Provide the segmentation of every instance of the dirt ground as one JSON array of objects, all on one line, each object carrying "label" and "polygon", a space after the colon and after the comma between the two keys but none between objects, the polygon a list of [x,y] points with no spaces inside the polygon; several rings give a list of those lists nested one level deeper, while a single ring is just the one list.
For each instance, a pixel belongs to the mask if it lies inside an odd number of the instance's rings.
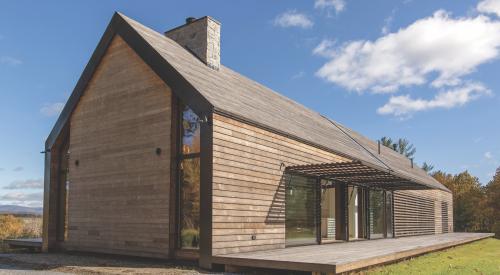
[{"label": "dirt ground", "polygon": [[39,270],[77,274],[170,274],[174,275],[209,274],[223,274],[221,273],[212,273],[198,269],[193,263],[173,262],[168,262],[143,259],[137,259],[122,257],[116,257],[97,255],[73,254],[47,253],[10,253],[8,254],[0,254],[0,271],[6,271],[13,266],[12,270],[20,269],[27,270]]},{"label": "dirt ground", "polygon": [[[178,275],[219,274],[269,275],[280,274],[284,275],[293,274],[304,274],[301,272],[295,272],[271,270],[247,270],[243,273],[212,272],[200,269],[197,266],[195,262],[165,261],[115,256],[77,253],[35,253],[14,251],[13,253],[0,253],[0,275],[7,274],[14,274],[53,275],[62,273],[77,274],[116,274],[120,275],[127,274],[150,274],[157,275],[161,274]],[[16,273],[17,270],[30,271],[25,273]]]}]

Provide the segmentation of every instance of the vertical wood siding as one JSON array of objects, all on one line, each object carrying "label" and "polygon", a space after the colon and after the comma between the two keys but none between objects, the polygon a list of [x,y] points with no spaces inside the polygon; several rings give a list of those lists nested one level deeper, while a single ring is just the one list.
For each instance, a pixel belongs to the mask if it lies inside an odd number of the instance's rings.
[{"label": "vertical wood siding", "polygon": [[[453,232],[453,215],[452,211],[453,203],[451,194],[440,190],[408,190],[404,191],[394,191],[394,224],[396,237]],[[443,218],[443,202],[448,205],[446,216]]]},{"label": "vertical wood siding", "polygon": [[[283,248],[285,244],[284,195],[283,162],[285,166],[317,163],[345,161],[348,160],[336,155],[247,124],[219,115],[214,115],[213,136],[213,224],[212,250],[213,255],[278,248]],[[251,239],[255,234],[255,240]]]},{"label": "vertical wood siding", "polygon": [[[171,124],[171,91],[166,85],[135,53],[118,35],[113,40],[72,116],[70,121],[69,238],[65,246],[71,250],[77,250],[165,258],[169,257],[169,211]],[[156,148],[161,148],[161,155],[156,155]]]}]

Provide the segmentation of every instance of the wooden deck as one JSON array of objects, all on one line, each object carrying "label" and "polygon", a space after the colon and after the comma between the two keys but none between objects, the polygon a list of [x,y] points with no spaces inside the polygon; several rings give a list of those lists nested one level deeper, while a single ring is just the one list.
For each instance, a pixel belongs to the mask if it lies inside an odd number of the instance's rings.
[{"label": "wooden deck", "polygon": [[494,236],[489,233],[449,233],[445,234],[430,235],[388,239],[372,240],[364,241],[293,247],[263,251],[231,254],[214,256],[212,262],[233,267],[244,267],[265,268],[329,273],[333,274],[356,270],[375,265],[397,261],[410,257],[459,245]]},{"label": "wooden deck", "polygon": [[14,248],[27,248],[35,250],[40,250],[42,247],[42,238],[27,238],[23,239],[6,239],[2,242],[9,245],[9,247]]}]

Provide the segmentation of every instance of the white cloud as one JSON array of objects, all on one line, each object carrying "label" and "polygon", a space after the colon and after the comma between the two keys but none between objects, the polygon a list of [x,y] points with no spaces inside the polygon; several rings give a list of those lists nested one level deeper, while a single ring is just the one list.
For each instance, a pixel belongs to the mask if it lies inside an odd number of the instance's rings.
[{"label": "white cloud", "polygon": [[336,40],[327,39],[323,39],[313,50],[313,54],[316,55],[326,57],[332,57],[335,55],[335,51],[334,46],[336,42],[334,41]]},{"label": "white cloud", "polygon": [[465,85],[437,93],[434,98],[429,100],[412,98],[408,95],[396,96],[392,96],[386,104],[377,110],[378,113],[384,115],[392,115],[404,118],[410,116],[416,112],[439,108],[449,109],[454,107],[461,106],[472,100],[479,98],[481,96],[491,94],[490,90],[489,90],[480,83],[466,83]]},{"label": "white cloud", "polygon": [[314,24],[306,15],[298,12],[294,10],[290,10],[283,13],[277,16],[274,20],[274,25],[282,27],[297,27],[306,29],[307,28],[311,28]]},{"label": "white cloud", "polygon": [[38,189],[43,188],[43,180],[41,179],[30,179],[26,180],[17,180],[12,182],[8,185],[3,188],[5,189]]},{"label": "white cloud", "polygon": [[314,7],[320,9],[332,9],[332,8],[338,13],[344,10],[346,5],[345,1],[343,0],[316,0],[314,4]]},{"label": "white cloud", "polygon": [[303,71],[299,71],[299,72],[295,74],[290,78],[293,80],[301,78],[305,76],[305,72]]},{"label": "white cloud", "polygon": [[347,89],[361,94],[365,92],[376,93],[397,93],[402,88],[427,85],[437,94],[432,98],[426,99],[406,95],[392,96],[386,104],[376,111],[380,114],[390,114],[402,117],[408,117],[415,112],[439,108],[451,108],[463,105],[470,101],[491,93],[484,85],[464,78],[477,70],[480,65],[493,61],[500,56],[500,20],[496,20],[482,14],[464,17],[455,17],[443,10],[438,10],[431,16],[418,20],[394,33],[388,33],[395,9],[392,15],[386,18],[382,36],[374,40],[355,40],[339,45],[330,40],[323,40],[313,50],[313,54],[325,57],[329,60],[316,72],[316,76]]},{"label": "white cloud", "polygon": [[[498,49],[500,45],[500,22],[493,21],[482,15],[472,18],[453,18],[447,13],[443,11],[437,11],[433,16],[419,20],[395,33],[385,35],[374,41],[359,40],[347,43],[335,50],[335,55],[316,72],[318,76],[353,91],[362,92],[368,90],[375,92],[395,92],[402,86],[422,85],[432,81],[433,86],[457,85],[461,83],[461,77],[474,71],[478,65],[492,60],[498,56]],[[437,74],[436,79],[429,79],[433,73]]]},{"label": "white cloud", "polygon": [[13,66],[15,66],[23,64],[23,62],[19,59],[9,56],[1,56],[0,59],[0,64],[5,64]]},{"label": "white cloud", "polygon": [[384,35],[388,34],[390,31],[392,23],[394,19],[394,17],[396,13],[397,9],[393,9],[390,15],[384,19],[384,24],[381,30],[381,33]]},{"label": "white cloud", "polygon": [[55,102],[57,103],[46,104],[40,109],[40,113],[44,115],[49,117],[59,115],[63,108],[65,104],[61,102]]},{"label": "white cloud", "polygon": [[477,8],[478,11],[484,13],[488,13],[495,14],[498,16],[500,16],[500,0],[486,0],[478,3]]},{"label": "white cloud", "polygon": [[7,193],[0,196],[0,200],[4,204],[11,204],[29,206],[41,206],[42,204],[43,193],[41,192],[30,193],[20,192],[13,192],[11,193]]},{"label": "white cloud", "polygon": [[493,157],[492,153],[488,151],[484,153],[484,157],[487,159],[492,159]]},{"label": "white cloud", "polygon": [[472,141],[475,143],[479,143],[485,138],[481,137],[477,137],[479,138],[476,138]]},{"label": "white cloud", "polygon": [[493,165],[497,167],[499,164],[499,162],[495,157],[492,152],[488,151],[483,154],[484,158],[488,164]]}]

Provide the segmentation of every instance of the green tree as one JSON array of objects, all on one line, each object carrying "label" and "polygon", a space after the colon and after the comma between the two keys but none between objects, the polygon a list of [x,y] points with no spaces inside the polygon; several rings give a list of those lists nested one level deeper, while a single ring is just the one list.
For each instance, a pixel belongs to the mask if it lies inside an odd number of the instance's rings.
[{"label": "green tree", "polygon": [[395,143],[391,138],[383,136],[380,140],[381,144],[387,147],[392,149],[397,152],[404,155],[409,158],[411,158],[415,155],[416,151],[416,149],[414,145],[409,142],[410,141],[405,138],[399,138]]},{"label": "green tree", "polygon": [[395,150],[395,144],[391,138],[385,136],[380,139],[381,144],[385,146],[394,150]]},{"label": "green tree", "polygon": [[434,165],[430,164],[426,162],[423,163],[421,168],[428,173],[432,172],[433,168],[434,170]]},{"label": "green tree", "polygon": [[397,144],[396,148],[399,153],[404,155],[409,158],[411,158],[415,155],[416,151],[416,149],[414,145],[409,142],[410,141],[404,138],[399,138]]}]

